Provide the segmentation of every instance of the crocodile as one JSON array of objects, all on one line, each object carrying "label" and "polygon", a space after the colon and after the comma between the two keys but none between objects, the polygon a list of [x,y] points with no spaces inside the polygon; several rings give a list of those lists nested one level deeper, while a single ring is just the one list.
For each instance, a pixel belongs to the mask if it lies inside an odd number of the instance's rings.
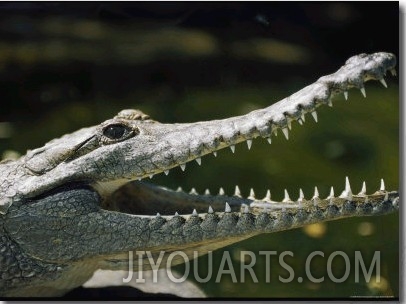
[{"label": "crocodile", "polygon": [[219,149],[230,148],[233,153],[236,144],[244,142],[251,148],[253,139],[263,137],[270,143],[280,128],[287,140],[293,121],[304,124],[307,112],[318,122],[316,108],[323,105],[332,106],[334,95],[343,94],[347,100],[349,88],[357,88],[366,98],[365,81],[377,80],[387,87],[384,77],[389,70],[396,77],[396,56],[390,53],[380,52],[353,56],[335,73],[325,76],[290,96],[263,109],[255,110],[245,115],[218,120],[190,123],[161,124],[139,110],[123,110],[114,117],[98,125],[85,128],[50,141],[41,148],[30,150],[17,160],[4,160],[0,164],[0,294],[4,296],[59,296],[86,282],[97,269],[128,270],[129,251],[142,250],[151,252],[155,258],[164,250],[164,262],[172,251],[182,251],[192,258],[195,251],[202,255],[208,252],[259,234],[291,229],[314,223],[356,216],[382,215],[399,210],[399,192],[386,190],[382,179],[380,190],[367,195],[365,182],[359,194],[352,193],[349,179],[345,177],[345,190],[339,195],[335,195],[333,187],[328,198],[321,198],[316,187],[313,197],[306,199],[301,189],[297,200],[292,200],[286,190],[283,201],[273,201],[268,192],[264,199],[257,199],[252,189],[249,197],[243,198],[237,186],[234,196],[226,196],[222,190],[216,196],[207,191],[200,195],[194,189],[189,193],[152,184],[148,180],[159,173],[168,174],[171,169],[178,167],[184,171],[188,162],[195,161],[200,165],[204,155],[216,154]]}]

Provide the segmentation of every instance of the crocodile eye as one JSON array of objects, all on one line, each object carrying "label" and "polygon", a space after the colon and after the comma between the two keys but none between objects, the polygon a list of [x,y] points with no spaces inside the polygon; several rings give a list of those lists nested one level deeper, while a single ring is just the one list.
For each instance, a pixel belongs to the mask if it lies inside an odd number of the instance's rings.
[{"label": "crocodile eye", "polygon": [[125,133],[126,133],[127,129],[126,127],[122,125],[117,124],[115,125],[111,125],[106,127],[103,132],[104,135],[109,138],[112,139],[116,140],[122,138]]},{"label": "crocodile eye", "polygon": [[133,134],[134,134],[134,130],[123,124],[110,124],[103,129],[103,135],[110,140],[115,141],[123,140],[129,137]]}]

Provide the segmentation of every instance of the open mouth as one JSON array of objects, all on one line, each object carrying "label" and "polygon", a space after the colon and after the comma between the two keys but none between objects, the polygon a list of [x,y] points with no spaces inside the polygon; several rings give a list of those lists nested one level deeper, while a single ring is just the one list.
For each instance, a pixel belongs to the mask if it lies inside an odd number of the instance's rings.
[{"label": "open mouth", "polygon": [[[169,219],[179,215],[186,220],[194,216],[204,217],[208,214],[218,214],[220,217],[228,213],[248,214],[258,217],[264,214],[276,219],[284,216],[286,223],[298,226],[326,219],[363,215],[376,215],[390,212],[398,208],[399,195],[396,191],[388,192],[382,179],[379,189],[371,194],[367,194],[365,181],[358,194],[353,193],[348,177],[346,177],[343,192],[335,192],[332,186],[328,197],[321,198],[316,186],[312,196],[305,197],[302,190],[298,189],[299,197],[292,198],[286,190],[282,201],[273,201],[269,192],[262,198],[256,197],[253,188],[247,197],[243,197],[237,185],[233,195],[227,197],[221,187],[218,193],[212,193],[208,190],[199,194],[193,187],[188,194],[181,189],[173,190],[155,185],[147,181],[156,174],[163,173],[168,176],[170,169],[178,167],[184,172],[188,161],[195,161],[201,166],[203,156],[210,154],[216,156],[218,149],[229,148],[234,153],[236,144],[244,142],[250,150],[254,138],[261,137],[272,143],[272,139],[279,131],[288,140],[293,121],[297,121],[300,125],[304,124],[309,112],[316,123],[318,119],[316,108],[322,105],[333,106],[332,96],[342,93],[347,101],[349,97],[348,89],[355,88],[366,98],[365,81],[378,80],[386,89],[387,85],[384,76],[388,70],[396,77],[394,57],[390,57],[382,60],[377,54],[372,55],[361,55],[350,58],[340,70],[333,74],[319,78],[317,82],[265,109],[255,111],[241,117],[241,121],[245,119],[249,123],[239,122],[239,131],[219,135],[210,145],[203,145],[186,157],[179,157],[175,163],[166,167],[152,170],[136,180],[126,184],[109,196],[104,202],[103,208],[108,210],[122,212],[148,218],[163,217]],[[381,59],[380,65],[375,63]]]}]

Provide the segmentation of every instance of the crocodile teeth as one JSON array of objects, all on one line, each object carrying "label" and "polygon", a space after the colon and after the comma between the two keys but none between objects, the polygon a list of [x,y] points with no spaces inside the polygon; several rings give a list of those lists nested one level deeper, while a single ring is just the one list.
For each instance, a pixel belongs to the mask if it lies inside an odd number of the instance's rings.
[{"label": "crocodile teeth", "polygon": [[169,170],[165,170],[164,173],[166,175],[170,174],[169,173]]},{"label": "crocodile teeth", "polygon": [[200,157],[195,159],[199,166],[200,164],[201,166],[201,158]]},{"label": "crocodile teeth", "polygon": [[238,185],[236,185],[235,190],[234,196],[241,197],[241,193],[239,188]]},{"label": "crocodile teeth", "polygon": [[305,114],[303,111],[301,114],[301,119],[304,123],[305,121]]},{"label": "crocodile teeth", "polygon": [[328,197],[327,198],[327,199],[331,199],[334,198],[334,189],[335,188],[331,187],[330,193]]},{"label": "crocodile teeth", "polygon": [[231,145],[230,148],[233,154],[234,152],[235,154],[235,145]]},{"label": "crocodile teeth", "polygon": [[365,99],[366,97],[366,91],[364,87],[363,87],[361,88],[360,89],[360,90],[362,94],[364,97]]},{"label": "crocodile teeth", "polygon": [[380,191],[385,191],[385,184],[383,179],[381,179]]},{"label": "crocodile teeth", "polygon": [[225,195],[225,192],[223,188],[221,187],[219,190],[219,195]]},{"label": "crocodile teeth", "polygon": [[255,194],[253,188],[250,189],[250,195],[249,193],[248,199],[256,200],[255,199]]},{"label": "crocodile teeth", "polygon": [[317,205],[317,203],[319,199],[319,192],[317,187],[315,187],[314,194],[312,198],[312,202],[313,200],[314,205]]},{"label": "crocodile teeth", "polygon": [[249,212],[249,210],[248,205],[245,205],[243,213],[244,212],[246,214],[250,213]]},{"label": "crocodile teeth", "polygon": [[333,104],[331,99],[328,100],[328,105],[329,107],[333,107]]},{"label": "crocodile teeth", "polygon": [[272,143],[272,139],[269,137],[268,136],[267,140],[270,145]]},{"label": "crocodile teeth", "polygon": [[178,212],[175,212],[175,216],[179,216]]},{"label": "crocodile teeth", "polygon": [[271,193],[269,189],[268,189],[266,193],[266,196],[262,199],[265,201],[271,201]]},{"label": "crocodile teeth", "polygon": [[348,200],[352,200],[352,193],[349,180],[347,176],[346,178],[345,185],[345,189],[340,196],[340,198],[343,198]]},{"label": "crocodile teeth", "polygon": [[182,171],[185,171],[186,167],[186,164],[181,164],[180,166]]},{"label": "crocodile teeth", "polygon": [[156,215],[156,217],[161,217],[160,213],[158,212]]},{"label": "crocodile teeth", "polygon": [[282,202],[287,202],[291,201],[291,200],[289,196],[288,192],[285,188],[284,193],[284,198]]},{"label": "crocodile teeth", "polygon": [[198,216],[198,214],[196,210],[197,209],[193,209],[192,216]]},{"label": "crocodile teeth", "polygon": [[299,124],[302,125],[303,125],[303,122],[301,118],[299,118],[298,121]]},{"label": "crocodile teeth", "polygon": [[252,141],[253,140],[249,139],[246,141],[247,143],[248,150],[250,150],[252,145]]},{"label": "crocodile teeth", "polygon": [[176,192],[183,192],[183,191],[182,187],[178,187],[176,190]]},{"label": "crocodile teeth", "polygon": [[344,91],[344,94],[345,100],[348,100],[348,91]]},{"label": "crocodile teeth", "polygon": [[298,200],[302,201],[304,198],[304,194],[302,189],[300,187],[299,192],[299,196]]},{"label": "crocodile teeth", "polygon": [[152,174],[148,176],[150,177],[148,178],[152,179],[154,175],[155,174]]},{"label": "crocodile teeth", "polygon": [[358,195],[365,195],[366,193],[366,184],[364,180],[362,187],[362,188]]},{"label": "crocodile teeth", "polygon": [[291,124],[291,119],[287,118],[287,122],[288,128],[290,131],[292,127]]},{"label": "crocodile teeth", "polygon": [[194,195],[198,195],[198,194],[195,188],[192,188],[190,192],[188,193]]},{"label": "crocodile teeth", "polygon": [[382,85],[386,88],[388,87],[386,82],[384,78],[383,78],[379,80]]},{"label": "crocodile teeth", "polygon": [[210,195],[210,190],[208,189],[206,189],[204,193],[206,195]]},{"label": "crocodile teeth", "polygon": [[315,111],[311,112],[312,116],[317,124],[318,121],[317,114],[317,113],[318,112]]},{"label": "crocodile teeth", "polygon": [[393,76],[397,76],[397,73],[395,69],[393,68],[391,69],[390,70],[390,71],[392,75]]},{"label": "crocodile teeth", "polygon": [[231,212],[231,208],[229,204],[226,202],[225,205],[225,211],[226,213],[230,213]]},{"label": "crocodile teeth", "polygon": [[213,151],[213,154],[216,158],[217,156],[217,151]]},{"label": "crocodile teeth", "polygon": [[283,133],[286,139],[288,140],[289,139],[289,135],[288,130],[287,128],[282,128]]},{"label": "crocodile teeth", "polygon": [[210,214],[214,213],[213,209],[210,205],[208,208],[208,214]]}]

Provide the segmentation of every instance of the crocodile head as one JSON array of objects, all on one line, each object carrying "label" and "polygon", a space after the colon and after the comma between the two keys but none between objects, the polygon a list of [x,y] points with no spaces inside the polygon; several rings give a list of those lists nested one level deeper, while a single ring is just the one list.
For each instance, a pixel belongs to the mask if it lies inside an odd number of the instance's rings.
[{"label": "crocodile head", "polygon": [[[347,178],[345,189],[340,196],[335,196],[333,190],[326,199],[319,198],[317,188],[312,199],[306,199],[301,191],[298,201],[292,201],[286,191],[283,202],[272,202],[269,195],[258,201],[252,192],[248,198],[242,198],[237,187],[235,196],[198,194],[193,190],[188,194],[181,191],[174,191],[144,182],[156,174],[168,174],[171,169],[179,167],[184,171],[188,162],[195,161],[200,165],[204,155],[215,154],[219,149],[230,148],[234,153],[235,145],[245,141],[250,149],[253,139],[261,137],[270,142],[279,129],[288,140],[292,121],[303,124],[308,112],[317,123],[316,108],[323,105],[332,105],[334,95],[343,94],[347,99],[350,88],[359,89],[365,97],[364,83],[369,80],[378,80],[386,87],[384,76],[388,70],[395,76],[396,57],[389,53],[376,53],[371,55],[363,54],[352,57],[335,73],[322,77],[312,84],[290,96],[266,108],[254,111],[245,115],[219,120],[193,123],[167,124],[156,122],[139,110],[126,110],[97,126],[86,128],[51,141],[41,148],[30,151],[14,165],[22,172],[6,194],[4,190],[0,202],[2,212],[6,218],[6,228],[24,250],[42,261],[63,263],[96,258],[95,268],[120,269],[127,266],[124,254],[129,250],[189,250],[198,249],[203,253],[260,233],[277,231],[342,217],[382,214],[397,210],[399,197],[396,191],[386,191],[383,182],[379,191],[367,196],[365,188],[357,195],[353,195]],[[50,250],[49,242],[55,247]]]},{"label": "crocodile head", "polygon": [[[171,169],[179,167],[184,171],[188,162],[195,160],[200,166],[202,157],[209,154],[216,154],[218,150],[229,147],[233,153],[237,144],[245,141],[250,149],[253,139],[260,137],[265,138],[270,143],[280,129],[288,140],[292,122],[304,123],[306,114],[310,113],[317,123],[317,115],[316,108],[323,105],[331,106],[334,95],[342,93],[348,99],[348,89],[357,88],[366,97],[364,83],[369,80],[378,80],[386,87],[384,76],[388,70],[395,74],[396,57],[389,53],[376,53],[371,55],[363,54],[351,57],[336,73],[322,77],[312,84],[290,96],[264,109],[257,110],[245,115],[219,120],[193,123],[171,124],[160,123],[138,110],[123,110],[114,117],[97,126],[86,128],[51,141],[41,148],[30,151],[24,158],[24,166],[30,176],[21,183],[16,191],[20,197],[34,197],[62,185],[75,182],[91,184],[103,198],[108,198],[117,189],[131,181],[140,181],[161,173],[168,174]],[[143,189],[143,184],[139,183],[136,188]],[[154,188],[158,193],[161,188]]]}]

